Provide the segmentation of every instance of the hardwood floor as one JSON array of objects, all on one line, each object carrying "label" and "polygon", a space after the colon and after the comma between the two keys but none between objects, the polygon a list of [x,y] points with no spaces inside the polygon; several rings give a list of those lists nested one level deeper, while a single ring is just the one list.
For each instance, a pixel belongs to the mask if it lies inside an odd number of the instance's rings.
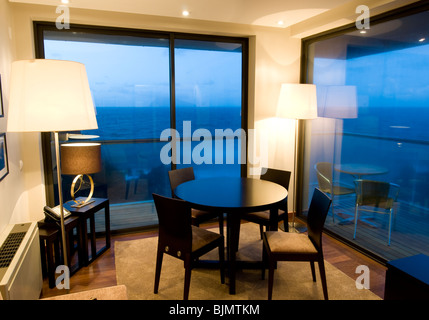
[{"label": "hardwood floor", "polygon": [[[80,269],[71,277],[70,286],[70,293],[83,291],[116,285],[116,276],[114,250],[115,242],[151,237],[157,235],[157,230],[153,229],[147,231],[128,234],[116,235],[112,235],[111,248],[104,253],[87,267]],[[382,265],[374,261],[334,239],[324,234],[323,240],[325,260],[327,261],[352,278],[355,279],[360,275],[356,273],[356,268],[360,265],[365,265],[369,267],[370,273],[370,290],[382,298],[384,297],[384,285],[386,268]],[[41,298],[45,298],[57,295],[64,294],[64,290],[50,289],[48,284],[48,280],[44,279]]]}]

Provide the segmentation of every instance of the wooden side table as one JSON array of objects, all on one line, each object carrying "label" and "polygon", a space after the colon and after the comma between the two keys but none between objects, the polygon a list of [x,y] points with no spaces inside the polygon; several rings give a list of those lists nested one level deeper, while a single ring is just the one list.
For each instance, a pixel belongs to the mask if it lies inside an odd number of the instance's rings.
[{"label": "wooden side table", "polygon": [[39,234],[41,254],[42,267],[42,271],[43,277],[48,277],[49,281],[49,287],[51,288],[55,287],[55,269],[60,263],[60,252],[61,238],[59,230],[55,225],[49,223],[45,223],[43,220],[38,223],[39,229]]},{"label": "wooden side table", "polygon": [[[64,262],[63,256],[61,230],[59,225],[54,222],[46,222],[42,220],[38,222],[41,251],[42,267],[49,279],[49,285],[52,289],[55,285],[55,271],[56,267]],[[67,258],[69,270],[71,275],[78,271],[83,265],[83,261],[82,232],[79,217],[74,216],[70,216],[64,220],[64,224],[66,236]],[[77,265],[72,265],[71,257],[74,250],[74,230],[76,230],[78,259]]]},{"label": "wooden side table", "polygon": [[[74,203],[72,200],[64,204],[63,206],[71,212],[73,216],[79,217],[82,235],[83,255],[83,261],[86,266],[88,265],[109,248],[111,244],[110,235],[110,219],[109,200],[102,198],[91,198],[95,202],[80,208],[75,208],[71,207]],[[95,218],[95,213],[98,212],[104,208],[105,220],[105,238],[106,244],[97,252],[96,245]],[[88,242],[88,230],[87,223],[88,219],[90,223],[91,256],[91,258],[89,257]],[[85,198],[79,198],[76,200],[85,200]]]}]

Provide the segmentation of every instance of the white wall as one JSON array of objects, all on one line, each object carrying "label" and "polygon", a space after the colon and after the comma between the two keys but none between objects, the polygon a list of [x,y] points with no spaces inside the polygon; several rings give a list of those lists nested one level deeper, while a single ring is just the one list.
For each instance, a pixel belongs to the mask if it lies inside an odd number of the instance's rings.
[{"label": "white wall", "polygon": [[[0,183],[0,232],[10,223],[17,223],[31,220],[30,215],[30,204],[28,196],[31,192],[28,187],[26,177],[26,164],[21,168],[21,160],[27,145],[25,136],[18,133],[6,133],[9,173]],[[9,95],[9,81],[11,64],[15,57],[13,18],[11,7],[7,0],[0,0],[0,70],[2,85],[3,102],[5,117],[0,118],[0,133],[6,132]],[[33,220],[41,217],[36,214],[34,214]]]}]

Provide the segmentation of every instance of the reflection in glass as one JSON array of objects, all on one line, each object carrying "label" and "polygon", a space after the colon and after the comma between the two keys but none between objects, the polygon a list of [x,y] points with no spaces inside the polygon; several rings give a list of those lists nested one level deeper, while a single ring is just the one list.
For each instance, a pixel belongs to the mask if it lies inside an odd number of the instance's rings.
[{"label": "reflection in glass", "polygon": [[399,185],[398,210],[394,213],[390,248],[386,243],[389,215],[367,215],[358,221],[359,237],[353,240],[356,193],[349,193],[334,197],[334,219],[326,219],[326,228],[337,235],[352,242],[382,259],[389,260],[419,253],[429,254],[429,226],[429,133],[426,122],[429,117],[429,45],[423,39],[422,30],[429,30],[429,11],[424,12],[373,25],[364,35],[354,29],[341,35],[312,41],[308,46],[307,81],[318,85],[318,108],[319,118],[306,127],[306,145],[311,145],[311,153],[307,154],[305,164],[303,209],[311,198],[312,190],[319,185],[315,168],[318,163],[331,163],[333,183],[354,189],[354,181],[358,178],[388,182]]}]

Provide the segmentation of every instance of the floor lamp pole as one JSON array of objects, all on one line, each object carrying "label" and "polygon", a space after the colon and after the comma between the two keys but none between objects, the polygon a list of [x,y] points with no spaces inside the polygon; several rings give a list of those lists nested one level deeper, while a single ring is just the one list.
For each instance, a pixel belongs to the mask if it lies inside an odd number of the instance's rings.
[{"label": "floor lamp pole", "polygon": [[59,136],[58,132],[54,132],[55,148],[56,155],[57,175],[58,190],[60,210],[61,214],[61,230],[62,240],[63,254],[64,264],[67,268],[68,266],[67,245],[66,240],[66,236],[64,222],[64,209],[63,204],[61,174],[60,155]]},{"label": "floor lamp pole", "polygon": [[295,119],[296,123],[295,124],[295,136],[294,157],[294,187],[293,208],[293,217],[292,226],[294,229],[294,231],[303,232],[307,231],[305,226],[301,224],[297,227],[296,226],[295,218],[297,212],[296,207],[297,187],[298,183],[297,182],[297,175],[296,171],[297,167],[297,161],[298,163],[297,157],[298,151],[297,153],[298,147],[298,133],[299,119]]}]

